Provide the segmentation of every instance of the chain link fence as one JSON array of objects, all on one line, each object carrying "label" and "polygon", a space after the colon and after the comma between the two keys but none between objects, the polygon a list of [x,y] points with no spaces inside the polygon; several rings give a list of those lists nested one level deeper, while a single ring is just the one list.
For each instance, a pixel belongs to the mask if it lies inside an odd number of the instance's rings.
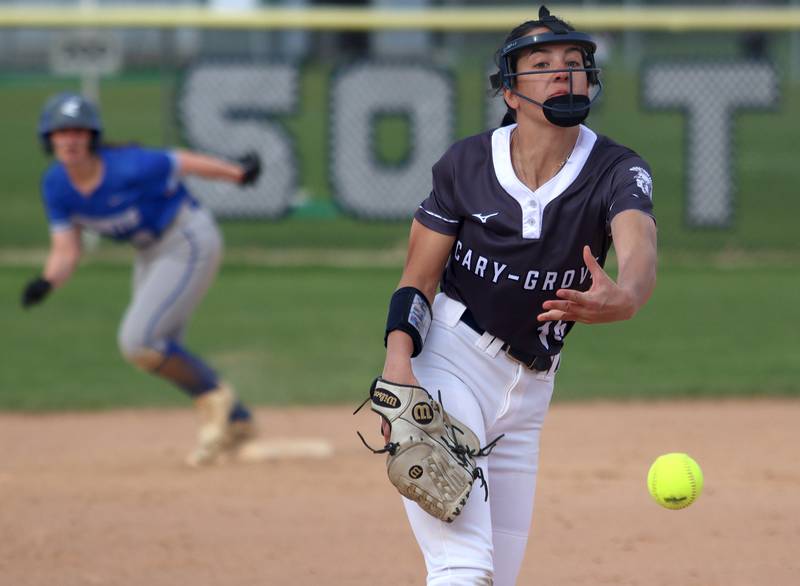
[{"label": "chain link fence", "polygon": [[[498,125],[504,110],[503,100],[491,94],[486,76],[492,71],[493,55],[508,31],[438,30],[379,31],[339,29],[247,30],[170,27],[105,28],[92,32],[71,28],[4,28],[0,28],[0,83],[30,86],[38,101],[45,92],[34,88],[76,89],[81,63],[107,63],[94,73],[100,77],[98,97],[104,114],[112,120],[156,119],[153,125],[108,124],[109,136],[169,146],[180,145],[233,158],[253,149],[261,154],[266,171],[251,194],[206,181],[190,180],[190,188],[222,218],[275,219],[315,210],[362,219],[406,221],[430,189],[430,168],[454,140]],[[748,30],[745,22],[741,30],[722,31],[594,30],[605,91],[587,124],[639,151],[654,166],[656,209],[669,223],[678,218],[684,229],[736,229],[741,219],[767,226],[779,200],[792,209],[794,169],[782,163],[795,144],[791,128],[798,110],[798,86],[793,77],[796,31]],[[25,191],[36,190],[35,181],[21,178]],[[757,202],[764,189],[770,193],[772,203]],[[39,103],[28,103],[32,126]],[[6,134],[10,142],[30,139]],[[11,99],[0,95],[0,108]]]}]

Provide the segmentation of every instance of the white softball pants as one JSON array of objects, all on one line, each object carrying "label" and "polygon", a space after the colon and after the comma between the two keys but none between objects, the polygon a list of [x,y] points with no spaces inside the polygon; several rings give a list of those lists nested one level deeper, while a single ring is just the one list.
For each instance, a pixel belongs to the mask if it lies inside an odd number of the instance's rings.
[{"label": "white softball pants", "polygon": [[433,321],[422,353],[412,361],[413,370],[421,385],[435,397],[440,391],[444,408],[476,433],[483,445],[500,435],[505,434],[488,457],[477,459],[483,469],[489,488],[489,500],[484,502],[484,490],[477,481],[461,515],[450,525],[427,514],[412,501],[404,499],[407,515],[426,562],[428,586],[513,586],[521,567],[532,518],[538,462],[540,433],[551,398],[559,357],[548,372],[531,371],[505,355],[500,349],[503,342],[486,333],[482,337],[460,320],[465,306],[440,293],[433,304]]},{"label": "white softball pants", "polygon": [[132,299],[126,311],[118,332],[118,342],[124,356],[134,356],[145,348],[164,353],[167,339],[180,342],[193,312],[205,295],[217,273],[222,255],[222,240],[220,232],[210,212],[204,208],[195,208],[187,205],[182,208],[173,224],[159,241],[150,247],[138,251],[134,266]]}]

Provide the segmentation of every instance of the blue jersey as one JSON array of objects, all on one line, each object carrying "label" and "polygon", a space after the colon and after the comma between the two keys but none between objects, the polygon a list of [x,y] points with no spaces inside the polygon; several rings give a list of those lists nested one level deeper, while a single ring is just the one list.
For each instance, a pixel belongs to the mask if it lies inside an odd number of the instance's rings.
[{"label": "blue jersey", "polygon": [[173,154],[167,151],[129,147],[109,148],[103,147],[97,152],[104,164],[104,173],[101,182],[89,195],[79,193],[69,180],[65,167],[59,161],[50,166],[43,176],[42,193],[48,220],[52,231],[68,229],[74,226],[84,227],[115,240],[129,241],[140,247],[157,239],[170,224],[184,201],[194,202],[184,185],[179,181],[177,163]]}]

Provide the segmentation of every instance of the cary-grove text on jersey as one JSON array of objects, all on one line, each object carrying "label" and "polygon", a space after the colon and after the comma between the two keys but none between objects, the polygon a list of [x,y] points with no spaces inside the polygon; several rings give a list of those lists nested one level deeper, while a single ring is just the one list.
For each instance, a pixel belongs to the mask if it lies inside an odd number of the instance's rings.
[{"label": "cary-grove text on jersey", "polygon": [[465,246],[461,240],[457,240],[453,251],[452,258],[458,265],[482,279],[486,279],[495,284],[504,279],[519,282],[524,289],[529,290],[554,291],[560,288],[573,288],[584,284],[587,280],[591,280],[591,275],[586,265],[555,271],[550,271],[537,268],[524,268],[510,267],[507,263],[484,256],[470,248]]}]

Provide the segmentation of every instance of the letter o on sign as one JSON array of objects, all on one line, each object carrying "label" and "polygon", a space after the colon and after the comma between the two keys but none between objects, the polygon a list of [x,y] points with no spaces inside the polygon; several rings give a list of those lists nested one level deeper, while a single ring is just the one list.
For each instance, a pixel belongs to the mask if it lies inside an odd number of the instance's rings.
[{"label": "letter o on sign", "polygon": [[[431,190],[431,166],[440,158],[451,142],[453,124],[452,83],[448,76],[428,66],[387,64],[373,61],[347,67],[338,73],[332,85],[331,142],[332,183],[335,200],[344,210],[358,217],[380,219],[404,219],[409,217]],[[411,131],[411,152],[401,165],[384,164],[377,158],[373,139],[375,119],[382,114],[400,114],[409,120]]]},{"label": "letter o on sign", "polygon": [[186,182],[191,190],[218,215],[224,217],[256,217],[277,218],[287,212],[296,189],[298,167],[292,138],[274,118],[277,114],[287,114],[294,111],[297,103],[298,72],[295,66],[287,64],[270,64],[201,62],[191,68],[183,81],[177,104],[177,113],[186,141],[195,149],[230,157],[239,157],[249,150],[260,154],[264,171],[256,183],[246,190],[226,182],[215,182],[187,177]]}]

